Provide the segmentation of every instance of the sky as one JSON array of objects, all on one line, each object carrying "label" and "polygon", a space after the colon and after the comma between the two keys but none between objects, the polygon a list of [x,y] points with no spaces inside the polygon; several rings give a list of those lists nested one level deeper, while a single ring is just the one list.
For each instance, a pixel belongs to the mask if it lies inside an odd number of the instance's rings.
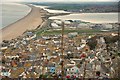
[{"label": "sky", "polygon": [[3,0],[3,2],[118,2],[120,0]]}]

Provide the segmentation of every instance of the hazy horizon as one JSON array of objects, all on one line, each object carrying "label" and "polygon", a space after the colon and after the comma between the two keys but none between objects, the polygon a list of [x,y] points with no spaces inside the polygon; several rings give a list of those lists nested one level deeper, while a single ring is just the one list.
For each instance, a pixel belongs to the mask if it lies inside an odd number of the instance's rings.
[{"label": "hazy horizon", "polygon": [[120,0],[3,0],[5,1],[1,1],[4,2],[118,2]]}]

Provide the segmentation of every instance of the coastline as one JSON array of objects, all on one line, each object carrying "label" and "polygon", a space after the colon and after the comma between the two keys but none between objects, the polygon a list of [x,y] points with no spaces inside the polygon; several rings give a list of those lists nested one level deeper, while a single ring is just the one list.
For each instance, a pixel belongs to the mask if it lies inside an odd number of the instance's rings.
[{"label": "coastline", "polygon": [[22,35],[26,30],[31,30],[35,29],[40,25],[41,25],[43,21],[42,16],[41,18],[42,13],[40,13],[40,8],[35,7],[35,6],[30,5],[26,5],[28,6],[32,9],[31,10],[27,15],[15,22],[1,29],[0,32],[2,32],[1,40],[10,40]]}]

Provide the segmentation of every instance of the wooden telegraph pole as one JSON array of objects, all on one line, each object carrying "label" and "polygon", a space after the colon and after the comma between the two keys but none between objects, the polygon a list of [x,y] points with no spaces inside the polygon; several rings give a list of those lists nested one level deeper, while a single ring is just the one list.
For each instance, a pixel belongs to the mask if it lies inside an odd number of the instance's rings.
[{"label": "wooden telegraph pole", "polygon": [[63,42],[64,38],[64,22],[62,22],[62,30],[61,43],[61,47],[62,51],[61,49],[62,57],[62,62],[61,66],[62,74],[62,80],[63,80],[64,76],[64,40]]},{"label": "wooden telegraph pole", "polygon": [[[120,57],[120,24],[119,13],[118,14],[118,57]],[[120,59],[118,59],[118,75],[117,75],[119,79],[120,75]],[[118,3],[118,12],[120,12],[120,0]]]},{"label": "wooden telegraph pole", "polygon": [[[118,55],[120,58],[120,24],[119,22],[118,31]],[[120,59],[118,57],[118,75],[117,75],[119,79],[120,75]]]},{"label": "wooden telegraph pole", "polygon": [[85,80],[86,75],[86,71],[87,61],[85,59],[84,66],[84,71],[83,76],[83,80]]}]

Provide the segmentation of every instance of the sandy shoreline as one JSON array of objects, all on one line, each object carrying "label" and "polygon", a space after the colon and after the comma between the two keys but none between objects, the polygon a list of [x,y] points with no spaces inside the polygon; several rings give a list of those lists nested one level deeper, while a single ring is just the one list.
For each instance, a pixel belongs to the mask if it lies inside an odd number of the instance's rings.
[{"label": "sandy shoreline", "polygon": [[1,37],[2,39],[0,40],[10,40],[22,35],[26,30],[30,30],[35,29],[40,25],[41,25],[43,21],[41,17],[42,13],[40,13],[40,8],[35,7],[31,5],[28,6],[31,7],[31,11],[32,12],[28,13],[28,15],[14,23],[2,29],[0,32],[2,32],[2,36]]}]

